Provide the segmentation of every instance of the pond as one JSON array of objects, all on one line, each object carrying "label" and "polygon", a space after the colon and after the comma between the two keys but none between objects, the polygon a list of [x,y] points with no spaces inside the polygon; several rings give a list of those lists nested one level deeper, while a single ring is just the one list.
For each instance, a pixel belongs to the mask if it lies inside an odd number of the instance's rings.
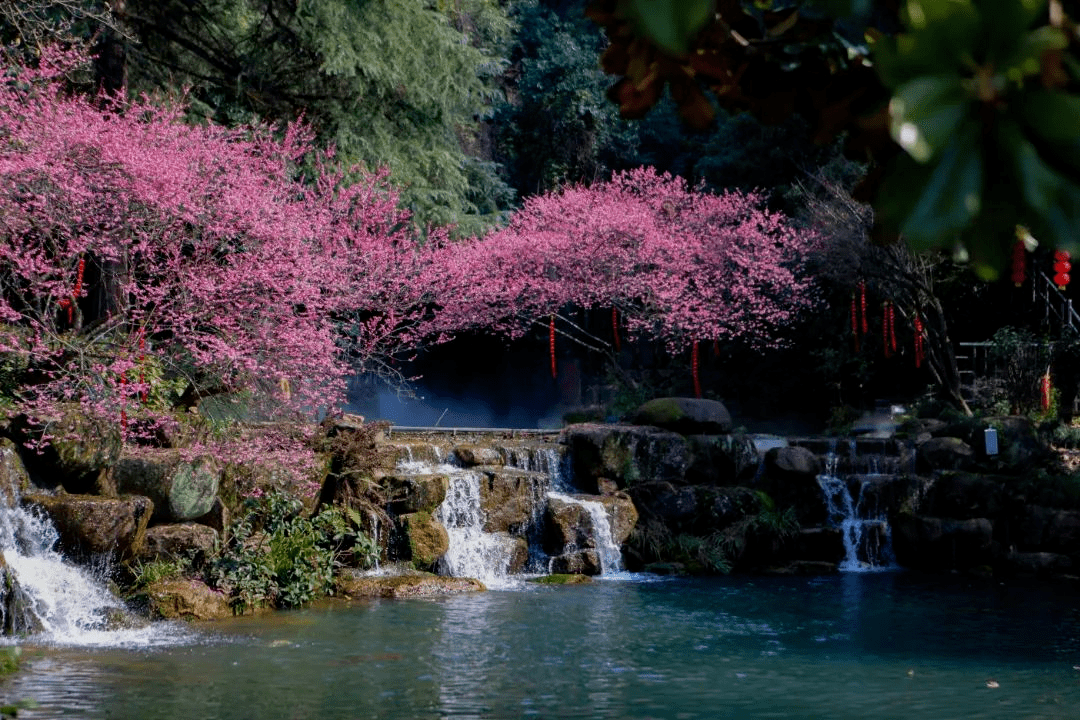
[{"label": "pond", "polygon": [[708,579],[648,579],[627,575],[579,586],[532,586],[431,600],[375,601],[237,619],[214,624],[164,627],[159,641],[119,647],[25,647],[22,670],[0,686],[6,701],[32,697],[41,706],[20,713],[19,718],[258,718],[262,719],[441,718],[921,718],[1076,718],[1080,704],[1080,611],[1077,588],[1069,586],[1019,586],[893,572],[844,574],[819,578],[727,577]]}]

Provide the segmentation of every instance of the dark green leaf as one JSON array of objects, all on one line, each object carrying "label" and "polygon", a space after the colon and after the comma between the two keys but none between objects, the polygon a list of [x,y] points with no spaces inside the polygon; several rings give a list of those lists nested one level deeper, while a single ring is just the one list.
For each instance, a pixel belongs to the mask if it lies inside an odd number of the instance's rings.
[{"label": "dark green leaf", "polygon": [[901,227],[902,232],[914,246],[920,248],[948,246],[980,211],[983,179],[983,165],[978,143],[979,126],[968,122],[945,148],[940,160],[934,168],[918,202]]},{"label": "dark green leaf", "polygon": [[890,102],[891,135],[918,162],[929,162],[948,142],[969,110],[970,96],[965,89],[958,75],[923,76],[906,83],[897,90]]}]

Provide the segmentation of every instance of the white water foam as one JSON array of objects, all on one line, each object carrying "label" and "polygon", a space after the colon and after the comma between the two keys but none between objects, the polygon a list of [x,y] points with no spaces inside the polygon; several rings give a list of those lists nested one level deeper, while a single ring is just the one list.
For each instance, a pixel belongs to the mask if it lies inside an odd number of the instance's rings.
[{"label": "white water foam", "polygon": [[[846,479],[830,474],[827,469],[826,474],[818,475],[817,480],[825,496],[830,524],[841,529],[846,558],[839,565],[840,570],[848,572],[871,572],[897,569],[891,546],[891,531],[887,519],[879,516],[865,517],[861,509],[865,484],[861,484],[858,500],[852,498]],[[829,463],[827,458],[827,468],[836,468]]]},{"label": "white water foam", "polygon": [[171,645],[191,641],[192,635],[177,624],[141,622],[129,615],[123,603],[108,591],[105,585],[85,570],[69,563],[54,549],[59,534],[48,519],[20,507],[0,508],[0,545],[4,559],[29,603],[29,611],[41,625],[41,633],[30,636],[29,640],[35,643],[82,646],[138,646]]},{"label": "white water foam", "polygon": [[602,503],[556,492],[549,492],[547,497],[582,506],[588,513],[592,522],[594,539],[601,566],[601,575],[622,571],[622,564],[621,551],[618,545],[614,543],[607,511]]}]

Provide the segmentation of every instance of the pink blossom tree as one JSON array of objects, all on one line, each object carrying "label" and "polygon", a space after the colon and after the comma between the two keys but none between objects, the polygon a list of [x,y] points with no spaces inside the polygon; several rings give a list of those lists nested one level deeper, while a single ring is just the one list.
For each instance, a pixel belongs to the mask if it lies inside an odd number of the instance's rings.
[{"label": "pink blossom tree", "polygon": [[610,351],[612,340],[589,335],[559,312],[568,308],[614,308],[627,333],[659,339],[673,352],[683,351],[699,340],[738,341],[763,350],[781,344],[782,330],[818,301],[813,282],[802,272],[805,254],[817,242],[812,234],[795,230],[782,215],[767,210],[761,195],[734,193],[718,195],[690,189],[684,180],[646,168],[617,174],[608,182],[567,188],[527,200],[505,229],[497,230],[463,248],[451,248],[444,265],[446,273],[442,305],[434,323],[448,328],[481,327],[519,335],[534,322],[546,323],[557,314],[557,330],[596,350]]},{"label": "pink blossom tree", "polygon": [[17,402],[29,412],[46,412],[58,402],[80,403],[85,411],[115,418],[162,395],[160,383],[186,384],[189,398],[216,392],[242,392],[254,400],[305,411],[338,405],[350,373],[379,367],[385,358],[419,339],[414,330],[430,299],[422,282],[433,253],[419,246],[384,174],[354,170],[347,176],[332,165],[332,152],[316,153],[309,130],[293,124],[280,136],[263,127],[225,128],[183,124],[180,109],[138,101],[103,109],[88,99],[64,94],[57,78],[78,59],[52,53],[35,69],[13,68],[0,81],[0,348],[6,366],[18,368]]}]

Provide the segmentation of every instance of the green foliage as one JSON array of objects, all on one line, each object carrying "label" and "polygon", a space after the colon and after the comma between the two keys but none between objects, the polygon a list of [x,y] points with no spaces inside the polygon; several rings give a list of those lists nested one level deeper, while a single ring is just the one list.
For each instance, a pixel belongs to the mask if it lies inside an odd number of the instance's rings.
[{"label": "green foliage", "polygon": [[190,558],[168,559],[160,558],[149,562],[137,561],[133,569],[134,577],[131,584],[131,592],[138,592],[144,590],[158,582],[164,580],[179,578],[190,572],[192,565]]},{"label": "green foliage", "polygon": [[243,514],[230,525],[229,542],[211,563],[207,572],[209,583],[229,593],[235,606],[241,611],[259,606],[296,607],[332,592],[334,572],[342,553],[348,551],[370,562],[378,551],[372,540],[355,529],[360,517],[337,506],[326,506],[314,517],[304,517],[301,502],[286,494],[275,492],[265,497],[246,501]]},{"label": "green foliage", "polygon": [[181,0],[129,0],[127,9],[140,43],[131,48],[130,76],[134,91],[174,91],[178,83],[189,83],[193,114],[227,124],[257,120],[278,122],[303,116],[316,128],[322,141],[335,145],[341,162],[391,168],[392,181],[401,188],[402,200],[422,223],[458,224],[462,233],[471,233],[496,220],[513,197],[488,158],[479,155],[482,128],[478,121],[490,116],[492,105],[500,96],[499,80],[504,68],[503,47],[512,29],[500,5],[492,0],[463,0],[452,3],[417,0],[325,0],[295,3],[288,0],[210,0],[193,5]]},{"label": "green foliage", "polygon": [[995,376],[1000,382],[1001,394],[1007,407],[1002,407],[1008,414],[1028,414],[1033,416],[1041,411],[1040,380],[1049,368],[1051,348],[1048,343],[1041,342],[1028,331],[1010,327],[1003,327],[994,334],[989,355],[995,367]]}]

